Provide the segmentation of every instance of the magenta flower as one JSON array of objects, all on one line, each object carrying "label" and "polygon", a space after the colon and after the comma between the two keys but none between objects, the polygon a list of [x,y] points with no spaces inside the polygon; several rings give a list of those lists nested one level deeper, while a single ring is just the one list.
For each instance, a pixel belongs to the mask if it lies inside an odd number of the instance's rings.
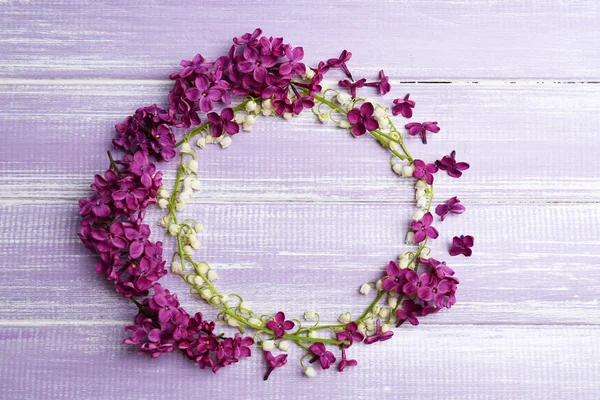
[{"label": "magenta flower", "polygon": [[267,323],[266,327],[271,330],[276,338],[281,338],[285,333],[285,331],[293,329],[295,325],[293,321],[289,320],[285,320],[285,314],[280,311],[275,316],[272,320]]},{"label": "magenta flower", "polygon": [[347,116],[348,120],[352,124],[352,133],[356,136],[360,136],[366,133],[367,130],[371,131],[375,130],[379,128],[379,124],[375,118],[373,118],[374,109],[372,104],[368,102],[362,104],[360,108],[355,108],[350,111]]},{"label": "magenta flower", "polygon": [[108,231],[104,229],[94,229],[91,233],[92,238],[97,241],[97,247],[100,252],[110,252],[114,249],[125,249],[129,244],[125,237],[124,227],[122,223],[112,223],[109,228]]},{"label": "magenta flower", "polygon": [[[394,105],[392,109],[393,116],[396,116],[400,114],[406,118],[411,118],[413,114],[412,108],[414,108],[416,103],[409,99],[410,94],[406,94],[406,96],[402,99],[398,98],[393,101]],[[407,129],[409,129],[407,124]],[[410,134],[410,129],[409,132]]]},{"label": "magenta flower", "polygon": [[346,348],[342,348],[342,360],[338,365],[338,371],[341,372],[348,366],[354,366],[358,365],[358,361],[354,360],[347,359],[346,352]]},{"label": "magenta flower", "polygon": [[454,236],[452,246],[449,252],[450,256],[456,256],[462,254],[467,257],[470,257],[472,254],[471,246],[472,248],[474,244],[474,237],[469,235],[466,236],[462,235],[460,237]]},{"label": "magenta flower", "polygon": [[411,227],[415,232],[415,240],[418,244],[423,241],[428,237],[435,239],[439,236],[437,229],[431,225],[433,222],[433,217],[431,213],[427,212],[422,218],[421,220],[412,222]]},{"label": "magenta flower", "polygon": [[247,44],[251,46],[256,44],[258,41],[258,39],[262,33],[262,31],[260,28],[256,28],[253,32],[254,33],[246,33],[240,38],[235,37],[233,40],[234,44],[240,45]]},{"label": "magenta flower", "polygon": [[260,54],[255,48],[250,47],[246,47],[243,52],[244,61],[239,61],[238,66],[239,70],[244,73],[253,73],[253,78],[258,82],[264,82],[267,75],[267,68],[273,67],[277,62],[277,56]]},{"label": "magenta flower", "polygon": [[318,342],[313,344],[309,347],[310,351],[315,355],[310,361],[312,363],[318,360],[322,369],[326,369],[330,368],[331,364],[335,362],[336,358],[332,352],[326,350],[325,344]]},{"label": "magenta flower", "polygon": [[199,100],[199,107],[202,112],[210,112],[213,108],[213,102],[222,99],[222,89],[215,87],[211,87],[211,83],[209,79],[206,75],[201,75],[195,79],[195,87],[192,87],[185,90],[185,94],[188,99],[194,101]]},{"label": "magenta flower", "polygon": [[447,171],[448,175],[455,178],[459,178],[462,174],[461,170],[462,171],[469,169],[470,165],[465,162],[456,162],[455,156],[457,151],[452,151],[450,156],[444,156],[441,160],[437,160],[435,163],[437,167],[441,170]]},{"label": "magenta flower", "polygon": [[382,286],[385,290],[390,291],[395,291],[400,294],[404,283],[402,271],[398,265],[395,261],[390,261],[387,267],[386,271],[387,275],[382,282]]},{"label": "magenta flower", "polygon": [[143,254],[145,246],[149,243],[147,240],[150,234],[150,230],[149,226],[145,224],[141,224],[138,228],[125,228],[124,233],[125,236],[130,243],[129,249],[130,257],[133,258],[137,258]]},{"label": "magenta flower", "polygon": [[382,70],[381,69],[379,73],[380,77],[380,81],[376,82],[374,82],[366,83],[365,86],[376,87],[377,87],[380,94],[383,95],[387,94],[391,89],[391,85],[389,83],[389,77],[385,75],[384,71]]},{"label": "magenta flower", "polygon": [[417,304],[412,300],[409,299],[403,302],[403,308],[396,311],[397,325],[395,326],[399,326],[408,320],[411,324],[415,326],[419,324],[417,317],[421,315],[423,308],[422,306]]},{"label": "magenta flower", "polygon": [[438,167],[433,163],[427,164],[423,161],[419,159],[415,159],[413,163],[415,170],[413,174],[414,177],[425,180],[427,184],[431,185],[434,180],[433,174],[438,171]]},{"label": "magenta flower", "polygon": [[149,162],[148,157],[143,151],[138,151],[134,154],[133,159],[129,165],[129,169],[133,175],[140,177],[142,185],[146,188],[150,188],[152,185],[152,177],[156,171],[155,165]]},{"label": "magenta flower", "polygon": [[372,343],[384,341],[390,339],[393,335],[393,331],[381,332],[380,322],[379,318],[376,322],[376,331],[374,335],[370,336],[367,337],[364,341],[365,344],[372,344]]},{"label": "magenta flower", "polygon": [[353,78],[348,68],[347,67],[346,62],[350,60],[352,56],[352,53],[347,51],[348,50],[343,50],[338,59],[332,58],[327,61],[327,65],[332,68],[341,68],[350,79],[353,80]]},{"label": "magenta flower", "polygon": [[339,86],[349,88],[352,97],[356,97],[356,89],[365,86],[366,80],[367,79],[363,78],[355,82],[352,82],[348,80],[342,80],[338,82]]},{"label": "magenta flower", "polygon": [[303,58],[304,52],[302,47],[297,47],[293,49],[290,47],[288,47],[285,52],[286,56],[289,60],[289,61],[282,63],[279,70],[280,74],[285,76],[289,75],[293,72],[298,75],[304,75],[306,71],[306,65],[300,62]]},{"label": "magenta flower", "polygon": [[450,288],[449,280],[444,279],[440,280],[434,275],[430,273],[423,273],[420,277],[420,282],[421,286],[417,289],[417,294],[419,298],[426,302],[433,301],[436,307],[440,307],[443,305],[445,294],[449,292]]},{"label": "magenta flower", "polygon": [[233,109],[229,108],[224,108],[221,112],[221,117],[215,112],[207,113],[207,118],[212,125],[212,136],[219,137],[225,132],[230,135],[233,135],[239,132],[239,126],[234,120],[234,113]]},{"label": "magenta flower", "polygon": [[264,380],[267,380],[272,372],[277,368],[284,366],[287,362],[287,354],[281,354],[275,357],[270,351],[266,351],[265,355],[268,365],[268,370],[264,377]]},{"label": "magenta flower", "polygon": [[428,131],[434,133],[440,132],[440,128],[437,126],[437,122],[425,122],[421,123],[410,123],[404,126],[408,129],[408,133],[412,136],[420,135],[422,139],[423,144],[427,144],[427,140],[426,133]]},{"label": "magenta flower", "polygon": [[158,283],[153,286],[154,294],[148,303],[151,310],[158,313],[158,320],[162,323],[168,322],[169,320],[174,319],[180,314],[178,298],[176,294],[171,294],[169,290],[164,288]]},{"label": "magenta flower", "polygon": [[440,204],[436,207],[435,212],[441,219],[443,221],[449,213],[461,214],[465,212],[465,207],[461,204],[459,199],[456,196],[446,201],[444,204]]},{"label": "magenta flower", "polygon": [[351,346],[355,342],[361,342],[364,338],[364,334],[358,331],[357,323],[353,321],[346,325],[345,330],[341,331],[336,334],[336,339],[340,341],[348,341],[348,344],[343,344],[341,348],[347,348]]}]

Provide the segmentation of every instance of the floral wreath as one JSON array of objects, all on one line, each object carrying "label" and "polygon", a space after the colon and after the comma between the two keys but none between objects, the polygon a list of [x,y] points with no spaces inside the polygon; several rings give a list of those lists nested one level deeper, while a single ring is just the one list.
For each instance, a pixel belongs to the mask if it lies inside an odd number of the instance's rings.
[{"label": "floral wreath", "polygon": [[[101,176],[97,174],[91,187],[95,193],[79,202],[82,219],[78,235],[86,247],[100,258],[94,269],[113,283],[116,291],[133,302],[138,309],[134,324],[124,329],[131,334],[123,343],[137,346],[140,354],[148,354],[153,358],[178,349],[202,369],[210,368],[213,372],[251,356],[254,343],[262,350],[267,363],[266,380],[275,369],[286,364],[289,345],[292,341],[306,352],[299,362],[308,377],[316,376],[313,362],[325,370],[337,362],[338,372],[358,363],[348,357],[348,349],[361,342],[367,345],[388,340],[393,336],[392,325],[399,326],[405,322],[418,326],[419,318],[453,306],[459,281],[450,267],[431,257],[428,241],[439,237],[432,214],[434,174],[441,170],[458,179],[469,164],[457,161],[453,152],[432,163],[413,158],[403,143],[403,133],[421,138],[427,144],[427,134],[440,132],[437,122],[407,123],[404,129],[396,127],[389,114],[390,109],[378,104],[372,99],[357,96],[358,88],[373,87],[380,96],[390,92],[389,79],[381,70],[377,81],[355,80],[347,65],[353,54],[344,50],[339,57],[320,62],[312,69],[303,64],[304,49],[284,43],[282,38],[264,37],[260,29],[234,39],[229,54],[209,63],[199,53],[190,61],[181,61],[182,69],[169,77],[176,82],[169,95],[169,110],[153,105],[141,108],[116,126],[117,137],[111,142],[124,156],[116,160],[109,151],[110,168]],[[308,108],[324,123],[331,122],[359,137],[368,134],[391,152],[391,169],[400,176],[416,178],[416,210],[405,243],[417,247],[400,255],[397,261],[390,261],[380,279],[362,285],[359,290],[365,297],[375,288],[375,295],[361,315],[355,318],[348,312],[340,314],[339,323],[323,324],[315,311],[304,312],[305,325],[298,319],[287,319],[282,310],[273,315],[255,313],[241,295],[221,293],[214,284],[219,275],[206,262],[193,260],[192,255],[201,245],[197,237],[203,227],[192,219],[179,220],[177,214],[200,187],[196,149],[190,144],[193,138],[199,150],[212,143],[227,149],[238,130],[251,131],[258,116],[277,116],[289,120]],[[177,296],[157,282],[167,273],[161,242],[150,242],[150,227],[143,223],[147,206],[156,203],[168,213],[157,223],[177,240],[177,248],[171,260],[171,271],[188,283],[191,292],[219,310],[217,320],[240,331],[231,337],[215,333],[216,322],[206,320],[200,311],[192,316],[180,306]],[[179,148],[179,164],[173,190],[169,192],[162,186],[162,174],[148,158],[167,163],[176,157]],[[411,118],[416,103],[407,96],[393,100],[391,115]],[[449,255],[471,256],[473,236],[453,237]],[[460,214],[466,210],[456,196],[434,208],[442,222],[449,213]],[[338,82],[343,91],[326,88],[322,78],[332,69],[341,69],[348,78]],[[195,127],[177,143],[172,129]],[[229,108],[232,96],[241,98],[241,103]],[[217,102],[227,105],[218,113],[213,110]],[[254,330],[253,336],[244,336],[247,329]],[[199,112],[206,114],[201,120]]]}]

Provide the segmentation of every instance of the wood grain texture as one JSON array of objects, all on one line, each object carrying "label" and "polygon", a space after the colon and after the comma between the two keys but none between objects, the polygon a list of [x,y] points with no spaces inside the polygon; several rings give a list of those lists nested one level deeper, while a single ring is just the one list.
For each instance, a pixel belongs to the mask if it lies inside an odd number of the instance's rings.
[{"label": "wood grain texture", "polygon": [[[196,397],[250,399],[390,398],[423,399],[597,399],[600,395],[600,177],[600,136],[596,133],[600,103],[599,4],[596,0],[562,1],[386,1],[358,2],[349,0],[222,3],[214,0],[200,2],[62,1],[0,1],[0,258],[0,399],[151,399]],[[225,52],[231,38],[257,26],[304,47],[309,64],[338,54],[343,47],[353,51],[353,73],[372,77],[384,67],[394,87],[388,100],[410,93],[417,102],[415,120],[438,120],[443,130],[423,147],[415,137],[406,140],[413,155],[432,161],[454,149],[473,166],[459,181],[437,175],[436,201],[459,195],[468,211],[438,224],[441,234],[433,249],[441,259],[453,234],[474,234],[476,241],[473,258],[446,257],[461,279],[457,305],[450,310],[423,319],[420,327],[402,326],[392,341],[351,349],[360,366],[341,374],[327,372],[308,382],[297,365],[298,350],[291,350],[291,364],[263,383],[263,360],[256,356],[215,376],[190,365],[182,356],[168,355],[157,360],[135,356],[134,349],[120,344],[135,310],[92,270],[94,261],[77,239],[77,200],[87,194],[93,175],[107,168],[105,155],[115,124],[141,105],[164,104],[171,84],[164,78],[178,66],[178,62],[199,52],[210,58]],[[221,288],[244,295],[256,309],[271,312],[281,309],[294,316],[312,308],[331,321],[346,309],[356,314],[368,300],[356,292],[361,283],[379,277],[382,266],[404,249],[403,238],[414,205],[410,183],[391,172],[385,151],[366,136],[356,140],[308,115],[286,122],[275,119],[260,120],[254,132],[237,135],[230,149],[209,148],[199,157],[202,187],[186,213],[206,225],[199,254],[219,271]],[[214,317],[214,311],[187,295],[183,283],[169,274],[164,282],[179,293],[183,305]],[[166,165],[167,187],[173,183],[174,165]],[[173,241],[155,230],[154,235],[172,249]],[[146,220],[153,225],[161,213],[153,209]]]}]

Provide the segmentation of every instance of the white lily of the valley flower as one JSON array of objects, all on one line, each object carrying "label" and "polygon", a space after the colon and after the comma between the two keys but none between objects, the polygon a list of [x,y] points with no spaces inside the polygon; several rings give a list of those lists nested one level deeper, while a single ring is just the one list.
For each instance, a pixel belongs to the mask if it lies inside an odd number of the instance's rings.
[{"label": "white lily of the valley flower", "polygon": [[167,215],[165,216],[159,220],[158,225],[164,228],[168,227],[170,223],[170,215]]},{"label": "white lily of the valley flower", "polygon": [[377,305],[374,305],[371,310],[372,310],[373,314],[379,314],[379,313],[381,309],[381,307]]},{"label": "white lily of the valley flower", "polygon": [[[387,118],[383,118],[381,119],[377,119],[379,126],[380,129],[386,129],[390,126],[389,121]],[[389,143],[393,143],[395,142],[391,142]]]},{"label": "white lily of the valley flower", "polygon": [[376,282],[376,288],[379,292],[380,291],[383,289],[382,285],[382,281],[381,279]]},{"label": "white lily of the valley flower", "polygon": [[389,143],[389,148],[394,151],[396,152],[400,152],[401,151],[401,147],[397,142],[391,141]]},{"label": "white lily of the valley flower", "polygon": [[176,224],[171,224],[170,226],[169,224],[168,230],[171,235],[175,235],[179,232],[180,228],[180,226]]},{"label": "white lily of the valley flower", "polygon": [[288,351],[289,349],[289,341],[285,340],[283,340],[278,343],[278,348],[283,351]]},{"label": "white lily of the valley flower", "polygon": [[208,144],[213,144],[215,140],[215,138],[211,135],[207,135],[205,139],[207,145]]},{"label": "white lily of the valley flower", "polygon": [[201,287],[204,283],[203,279],[199,276],[196,275],[194,278],[194,282],[193,282],[197,287]]},{"label": "white lily of the valley flower", "polygon": [[381,327],[381,332],[384,333],[390,331],[391,329],[390,325],[386,324],[383,324]]},{"label": "white lily of the valley flower", "polygon": [[415,198],[418,199],[422,197],[425,197],[426,194],[424,189],[417,189],[415,192]]},{"label": "white lily of the valley flower", "polygon": [[251,310],[250,304],[245,301],[242,301],[239,305],[240,309],[247,311]]},{"label": "white lily of the valley flower", "polygon": [[264,351],[271,351],[275,349],[275,342],[272,340],[264,340],[261,346]]},{"label": "white lily of the valley flower", "polygon": [[325,113],[320,113],[318,116],[319,119],[321,123],[326,123],[329,119],[329,114]]},{"label": "white lily of the valley flower", "polygon": [[379,312],[379,316],[380,314],[381,318],[387,318],[389,316],[390,310],[388,307],[381,307],[380,311]]},{"label": "white lily of the valley flower", "polygon": [[408,231],[406,237],[405,242],[407,245],[411,245],[415,244],[415,236],[414,232],[410,231]]},{"label": "white lily of the valley flower", "polygon": [[211,269],[211,270],[208,271],[207,275],[207,279],[212,282],[217,280],[219,279],[218,275],[216,271]]},{"label": "white lily of the valley flower", "polygon": [[183,201],[178,201],[175,206],[176,211],[183,211],[185,209],[187,205],[186,201],[181,200]]},{"label": "white lily of the valley flower", "polygon": [[389,297],[388,300],[388,304],[390,308],[394,308],[396,307],[398,303],[398,299],[395,297]]},{"label": "white lily of the valley flower", "polygon": [[181,146],[180,152],[186,154],[188,154],[192,152],[191,147],[188,142],[184,142]]},{"label": "white lily of the valley flower", "polygon": [[160,188],[162,189],[159,189],[158,194],[159,197],[164,198],[166,199],[170,197],[170,193],[166,190],[164,188]]},{"label": "white lily of the valley flower", "polygon": [[167,199],[161,198],[158,202],[158,204],[161,209],[165,209],[167,208],[169,203]]},{"label": "white lily of the valley flower", "polygon": [[234,118],[235,122],[241,125],[242,124],[246,121],[246,115],[239,113],[240,114],[236,114]]},{"label": "white lily of the valley flower", "polygon": [[317,374],[316,370],[312,367],[308,366],[310,367],[305,367],[304,370],[305,375],[310,378],[313,378],[317,376]]},{"label": "white lily of the valley flower", "polygon": [[410,262],[410,259],[406,253],[399,258],[399,267],[402,269],[407,268]]},{"label": "white lily of the valley flower", "polygon": [[348,129],[352,126],[351,125],[348,120],[341,120],[339,124],[340,128],[347,129]]},{"label": "white lily of the valley flower", "polygon": [[416,190],[417,189],[426,189],[428,185],[423,179],[418,179],[415,185]]},{"label": "white lily of the valley flower", "polygon": [[347,324],[348,323],[352,321],[352,318],[350,312],[346,312],[342,314],[338,317],[339,322]]},{"label": "white lily of the valley flower", "polygon": [[386,117],[387,115],[384,109],[380,107],[376,107],[378,108],[375,108],[373,115],[377,120],[382,119]]},{"label": "white lily of the valley flower", "polygon": [[304,315],[304,319],[307,321],[313,321],[315,319],[316,315],[314,311],[305,311]]},{"label": "white lily of the valley flower", "polygon": [[337,102],[344,106],[350,104],[352,100],[352,98],[349,93],[341,92],[337,94],[336,97]]},{"label": "white lily of the valley flower", "polygon": [[428,201],[426,196],[417,199],[417,207],[422,208],[426,206]]},{"label": "white lily of the valley flower", "polygon": [[262,326],[262,321],[254,317],[250,318],[248,320],[249,323],[255,326]]},{"label": "white lily of the valley flower", "polygon": [[408,165],[404,167],[402,171],[402,176],[405,177],[412,177],[415,170],[415,167],[412,165]]},{"label": "white lily of the valley flower", "polygon": [[194,226],[194,230],[198,233],[202,232],[204,228],[202,227],[204,226],[199,223],[198,223]]},{"label": "white lily of the valley flower", "polygon": [[309,333],[309,337],[314,338],[315,338],[319,337],[317,332],[315,331],[310,331]]},{"label": "white lily of the valley flower", "polygon": [[192,189],[196,191],[200,190],[201,188],[201,184],[199,180],[197,179],[193,179],[191,186]]},{"label": "white lily of the valley flower", "polygon": [[361,293],[359,294],[367,295],[370,293],[371,289],[371,288],[370,284],[366,283],[361,286],[359,292]]},{"label": "white lily of the valley flower", "polygon": [[206,275],[210,268],[208,264],[204,262],[200,262],[202,263],[198,263],[198,268],[199,272],[203,275]]},{"label": "white lily of the valley flower", "polygon": [[207,288],[206,288],[201,291],[201,296],[207,300],[209,300],[212,296],[213,294],[211,289]]},{"label": "white lily of the valley flower", "polygon": [[194,251],[194,250],[191,246],[187,245],[183,247],[183,249],[184,253],[188,255],[192,255]]},{"label": "white lily of the valley flower", "polygon": [[228,325],[232,327],[237,327],[239,326],[239,322],[235,319],[233,318],[229,318],[227,321]]},{"label": "white lily of the valley flower", "polygon": [[256,109],[257,105],[257,104],[255,101],[251,100],[247,102],[245,107],[248,112],[252,112]]},{"label": "white lily of the valley flower", "polygon": [[392,170],[397,174],[404,177],[404,168],[405,168],[401,163],[397,163],[392,166]]},{"label": "white lily of the valley flower", "polygon": [[204,137],[200,137],[196,142],[196,144],[200,149],[204,149],[206,145],[206,139]]},{"label": "white lily of the valley flower", "polygon": [[194,238],[194,240],[190,241],[190,244],[192,248],[196,250],[200,248],[201,246],[201,242],[198,240]]},{"label": "white lily of the valley flower", "polygon": [[293,113],[289,112],[284,112],[283,114],[283,118],[286,120],[288,120],[292,119],[293,115]]},{"label": "white lily of the valley flower", "polygon": [[171,264],[171,271],[175,274],[177,274],[182,271],[182,266],[180,262],[178,261],[173,261]]},{"label": "white lily of the valley flower", "polygon": [[422,210],[418,210],[414,212],[412,217],[413,219],[413,220],[417,221],[422,219],[424,215],[424,212]]},{"label": "white lily of the valley flower", "polygon": [[224,149],[230,146],[232,142],[232,138],[229,136],[225,136],[220,143],[221,147]]},{"label": "white lily of the valley flower", "polygon": [[197,172],[198,167],[198,163],[196,160],[192,159],[193,160],[189,160],[185,165],[186,169],[192,172]]},{"label": "white lily of the valley flower", "polygon": [[224,303],[228,302],[230,298],[229,299],[229,295],[225,294],[222,294],[221,297],[221,301]]},{"label": "white lily of the valley flower", "polygon": [[305,72],[304,77],[307,79],[311,80],[315,76],[315,72],[307,65],[305,65]]}]

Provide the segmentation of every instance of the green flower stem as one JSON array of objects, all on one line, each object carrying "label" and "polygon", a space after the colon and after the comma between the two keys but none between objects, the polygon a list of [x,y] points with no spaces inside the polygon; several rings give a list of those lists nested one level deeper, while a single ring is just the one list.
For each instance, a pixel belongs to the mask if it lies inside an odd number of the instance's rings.
[{"label": "green flower stem", "polygon": [[376,297],[367,308],[359,318],[355,321],[357,324],[367,317],[370,312],[371,312],[373,307],[378,303],[385,293],[385,290],[381,290]]}]

